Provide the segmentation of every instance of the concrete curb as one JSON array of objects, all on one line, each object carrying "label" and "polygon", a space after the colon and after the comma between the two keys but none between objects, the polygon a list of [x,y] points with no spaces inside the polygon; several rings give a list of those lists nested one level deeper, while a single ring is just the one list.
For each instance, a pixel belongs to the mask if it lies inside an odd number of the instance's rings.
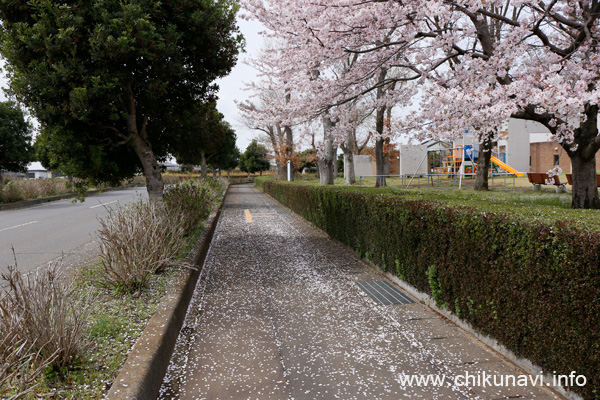
[{"label": "concrete curb", "polygon": [[[111,400],[141,400],[156,399],[166,372],[181,328],[199,276],[201,268],[209,248],[223,206],[223,202],[212,212],[207,221],[204,231],[187,257],[186,262],[200,268],[184,271],[162,300],[157,310],[151,318],[146,328],[142,333],[113,383],[105,398]],[[228,187],[223,199],[228,195]]]},{"label": "concrete curb", "polygon": [[[545,373],[543,369],[525,358],[516,356],[511,350],[495,339],[477,330],[468,322],[461,319],[453,313],[445,309],[438,307],[432,297],[425,293],[421,292],[409,283],[399,278],[390,272],[386,272],[376,265],[372,263],[370,263],[391,281],[396,284],[415,298],[465,331],[494,351],[527,373],[535,376],[544,375],[544,382],[553,382],[553,378],[551,374]],[[569,400],[584,400],[581,396],[560,386],[551,385],[546,388],[551,390]]]},{"label": "concrete curb", "polygon": [[[75,193],[68,193],[66,194],[43,198],[29,200],[25,200],[17,202],[11,203],[4,203],[0,204],[0,211],[17,209],[26,208],[50,202],[57,201],[74,198],[79,195]],[[124,186],[88,191],[86,195],[101,193],[109,191],[114,191],[127,189],[135,187],[143,187],[138,185],[124,185]]]}]

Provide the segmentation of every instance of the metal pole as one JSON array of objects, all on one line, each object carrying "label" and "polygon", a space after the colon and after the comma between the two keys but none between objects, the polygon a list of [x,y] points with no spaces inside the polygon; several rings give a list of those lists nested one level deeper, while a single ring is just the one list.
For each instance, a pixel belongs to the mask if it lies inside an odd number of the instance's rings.
[{"label": "metal pole", "polygon": [[288,160],[287,163],[287,180],[288,182],[292,180],[291,177],[291,160]]}]

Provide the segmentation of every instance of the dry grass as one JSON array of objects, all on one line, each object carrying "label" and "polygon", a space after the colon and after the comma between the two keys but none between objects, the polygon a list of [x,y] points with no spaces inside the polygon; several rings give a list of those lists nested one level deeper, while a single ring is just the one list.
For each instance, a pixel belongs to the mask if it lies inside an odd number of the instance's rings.
[{"label": "dry grass", "polygon": [[123,292],[135,291],[147,284],[150,275],[162,271],[173,262],[178,252],[182,248],[186,222],[179,211],[166,207],[164,203],[139,199],[128,205],[108,209],[108,216],[99,219],[101,226],[98,232],[101,253],[100,258],[101,269],[96,280],[102,286],[114,288]]},{"label": "dry grass", "polygon": [[15,179],[17,180],[12,180],[3,186],[0,192],[0,201],[6,203],[19,201],[27,199],[32,199],[63,194],[69,191],[66,186],[66,180],[62,179],[40,179],[36,180],[30,179]]},{"label": "dry grass", "polygon": [[42,359],[52,359],[52,366],[59,370],[69,365],[77,356],[87,349],[88,345],[85,340],[85,329],[87,322],[88,298],[71,295],[72,281],[60,274],[59,264],[55,263],[46,268],[24,278],[18,270],[16,265],[7,267],[9,272],[2,274],[2,279],[8,283],[8,290],[0,302],[0,320],[2,325],[6,327],[14,326],[16,330],[16,339],[34,348],[39,352]]},{"label": "dry grass", "polygon": [[49,371],[48,367],[60,373],[88,348],[88,342],[85,338],[85,331],[87,324],[87,298],[71,295],[71,282],[59,273],[59,264],[53,264],[47,269],[24,278],[17,269],[16,261],[14,266],[9,266],[7,273],[2,274],[2,279],[8,283],[8,288],[0,292],[0,347],[0,398],[17,399],[30,393],[40,384],[40,376]]},{"label": "dry grass", "polygon": [[54,355],[48,358],[44,358],[41,353],[36,347],[20,337],[19,332],[19,324],[14,316],[7,321],[0,321],[0,330],[2,333],[0,340],[0,398],[17,399],[22,397],[33,391],[39,385],[38,380],[44,371],[55,359]]}]

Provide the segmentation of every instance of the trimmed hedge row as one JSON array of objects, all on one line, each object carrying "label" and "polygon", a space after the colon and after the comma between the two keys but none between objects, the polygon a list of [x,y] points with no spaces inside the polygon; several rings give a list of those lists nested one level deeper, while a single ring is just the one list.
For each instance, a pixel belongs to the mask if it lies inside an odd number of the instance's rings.
[{"label": "trimmed hedge row", "polygon": [[373,195],[339,188],[284,184],[269,180],[257,180],[256,184],[264,191],[333,237],[351,248],[386,271],[392,272],[418,289],[431,295],[439,306],[447,308],[482,332],[496,339],[519,356],[527,358],[548,372],[567,375],[574,371],[587,377],[587,386],[570,388],[588,399],[600,399],[600,233],[585,232],[566,222],[553,225],[523,223],[504,215],[478,212],[466,207],[450,207],[423,201],[403,200],[401,195]]}]

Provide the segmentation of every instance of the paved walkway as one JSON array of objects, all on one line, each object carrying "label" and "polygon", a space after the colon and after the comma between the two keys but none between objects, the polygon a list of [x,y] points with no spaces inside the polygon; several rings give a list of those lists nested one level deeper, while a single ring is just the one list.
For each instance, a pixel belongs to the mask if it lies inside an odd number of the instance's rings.
[{"label": "paved walkway", "polygon": [[[376,270],[357,259],[351,252],[322,234],[253,187],[245,185],[231,188],[204,267],[204,276],[199,282],[167,376],[161,390],[161,399],[499,399],[503,398],[540,399],[558,398],[549,391],[530,382],[526,387],[495,387],[489,377],[513,379],[524,373],[484,347],[463,331],[420,303],[386,306],[375,303],[356,283],[384,279]],[[413,377],[444,379],[443,384],[412,384],[403,380]]]}]

